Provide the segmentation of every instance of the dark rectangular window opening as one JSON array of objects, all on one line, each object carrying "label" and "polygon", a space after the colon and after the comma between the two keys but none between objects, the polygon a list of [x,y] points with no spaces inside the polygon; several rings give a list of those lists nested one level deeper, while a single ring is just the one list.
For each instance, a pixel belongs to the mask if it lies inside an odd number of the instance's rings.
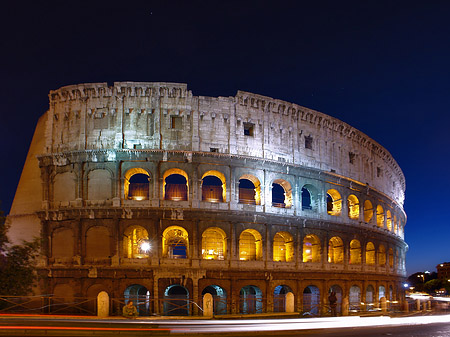
[{"label": "dark rectangular window opening", "polygon": [[380,167],[377,167],[377,177],[381,177],[382,175],[382,171]]},{"label": "dark rectangular window opening", "polygon": [[312,151],[312,147],[313,139],[311,136],[306,136],[304,137],[305,141],[305,148],[307,149],[311,149]]},{"label": "dark rectangular window opening", "polygon": [[182,129],[182,117],[176,116],[171,116],[171,128],[174,129],[178,129],[178,130]]},{"label": "dark rectangular window opening", "polygon": [[219,149],[217,148],[210,148],[210,152],[219,152]]},{"label": "dark rectangular window opening", "polygon": [[354,164],[355,160],[355,155],[356,157],[355,153],[349,152],[349,162],[350,164]]},{"label": "dark rectangular window opening", "polygon": [[253,137],[254,135],[254,124],[250,123],[245,123],[243,124],[244,126],[244,134],[245,136],[249,136]]}]

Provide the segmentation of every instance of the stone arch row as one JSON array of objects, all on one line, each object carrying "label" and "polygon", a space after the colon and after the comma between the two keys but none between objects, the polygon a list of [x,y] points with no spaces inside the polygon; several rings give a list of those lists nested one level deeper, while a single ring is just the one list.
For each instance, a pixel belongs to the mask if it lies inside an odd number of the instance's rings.
[{"label": "stone arch row", "polygon": [[[303,236],[300,249],[296,245],[296,234],[288,231],[278,231],[271,235],[268,244],[257,229],[250,228],[244,229],[239,233],[235,253],[230,242],[228,234],[220,227],[208,227],[199,236],[198,249],[201,260],[228,260],[232,255],[242,261],[261,261],[265,259],[265,249],[270,252],[268,259],[274,262],[295,262],[297,253],[299,262],[308,263],[322,263],[346,265],[377,265],[399,270],[403,269],[404,259],[401,249],[370,240],[362,241],[354,238],[350,241],[344,240],[339,236],[323,237],[310,233]],[[188,232],[184,227],[177,225],[168,226],[162,233],[161,243],[150,237],[147,229],[139,225],[131,225],[126,227],[122,235],[122,257],[132,259],[148,258],[160,252],[162,258],[179,259],[188,259],[193,257],[191,238]],[[109,229],[105,226],[96,225],[88,228],[84,236],[85,256],[89,258],[108,258],[113,255],[114,247]],[[71,228],[61,227],[54,230],[51,237],[51,257],[59,259],[69,259],[77,255],[75,251],[74,233]],[[102,237],[103,244],[98,244],[98,237]]]},{"label": "stone arch row", "polygon": [[[349,220],[365,222],[387,230],[403,237],[404,229],[404,220],[402,214],[398,214],[388,205],[368,198],[358,197],[355,192],[349,194],[344,191],[338,191],[338,187],[330,188],[322,192],[312,183],[304,182],[299,191],[295,191],[296,184],[291,177],[280,178],[272,177],[268,194],[261,182],[261,178],[254,174],[240,172],[236,186],[229,186],[225,174],[217,170],[206,170],[201,176],[199,197],[200,201],[215,203],[228,202],[233,198],[227,188],[235,191],[235,202],[242,204],[262,205],[266,199],[272,200],[269,206],[277,208],[296,208],[306,212],[317,212],[326,209],[326,213],[331,216],[342,217],[345,213]],[[130,168],[124,173],[121,193],[124,200],[133,200],[138,201],[147,200],[153,197],[150,186],[154,180],[150,171],[139,167]],[[189,201],[192,181],[184,169],[178,168],[170,168],[163,172],[160,194],[163,200],[176,201]],[[103,168],[90,170],[87,174],[87,200],[105,200],[112,199],[113,194],[112,172]],[[53,177],[53,199],[67,206],[77,198],[74,173],[64,172]],[[325,201],[322,195],[326,195]]]},{"label": "stone arch row", "polygon": [[[236,311],[243,314],[248,314],[268,312],[287,312],[287,294],[291,294],[294,298],[293,304],[297,303],[299,307],[292,309],[314,317],[326,313],[328,308],[327,296],[332,292],[336,295],[337,303],[337,313],[341,315],[344,302],[350,311],[370,310],[379,307],[381,302],[386,301],[394,304],[398,295],[392,285],[384,282],[376,287],[370,281],[364,289],[360,283],[352,283],[348,289],[337,283],[325,288],[312,282],[296,291],[290,286],[280,281],[274,284],[270,293],[266,293],[256,285],[250,281],[239,289],[238,298],[232,298],[232,294],[228,288],[217,284],[208,284],[200,289],[199,293],[202,297],[211,293],[213,300],[213,311],[215,315],[227,314],[231,313],[232,302],[235,302]],[[190,304],[193,299],[190,290],[181,284],[171,284],[163,289],[161,303],[154,303],[152,293],[145,285],[135,283],[126,287],[122,297],[125,305],[132,300],[140,316],[146,316],[161,310],[160,314],[171,316],[190,315],[192,309]],[[70,302],[75,296],[73,288],[68,283],[58,283],[53,290],[53,296],[59,300],[63,299]],[[102,284],[95,283],[87,289],[86,296],[95,297],[102,291],[106,289]]]}]

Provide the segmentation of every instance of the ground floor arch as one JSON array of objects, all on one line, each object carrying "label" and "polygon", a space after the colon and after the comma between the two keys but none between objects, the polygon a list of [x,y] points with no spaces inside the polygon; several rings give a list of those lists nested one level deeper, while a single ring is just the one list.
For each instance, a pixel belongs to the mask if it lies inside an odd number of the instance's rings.
[{"label": "ground floor arch", "polygon": [[358,311],[360,310],[361,302],[361,290],[359,286],[355,285],[352,285],[349,292],[349,310],[352,311]]},{"label": "ground floor arch", "polygon": [[291,288],[288,286],[284,285],[280,285],[276,287],[275,286],[273,297],[273,311],[276,312],[286,312],[286,294],[290,292],[293,292]]},{"label": "ground floor arch", "polygon": [[188,316],[190,312],[189,307],[189,293],[187,289],[183,286],[178,284],[174,285],[171,285],[166,288],[164,292],[164,296],[163,313],[164,315],[175,316]]},{"label": "ground floor arch", "polygon": [[227,306],[227,294],[225,290],[221,287],[217,285],[210,285],[205,288],[202,292],[202,297],[207,293],[211,294],[213,297],[213,306],[214,304],[213,311],[214,315],[223,315],[228,313]]},{"label": "ground floor arch", "polygon": [[240,293],[240,313],[246,314],[257,313],[263,313],[262,291],[256,286],[248,285],[241,288]]},{"label": "ground floor arch", "polygon": [[310,285],[303,289],[303,309],[304,315],[311,315],[315,316],[319,315],[320,310],[320,291],[318,287],[313,285]]},{"label": "ground floor arch", "polygon": [[153,311],[151,307],[150,295],[150,291],[146,287],[139,284],[135,284],[126,288],[124,292],[124,298],[125,306],[131,300],[136,307],[140,316],[146,316],[150,315],[151,311]]},{"label": "ground floor arch", "polygon": [[339,316],[342,312],[342,301],[343,293],[342,288],[338,285],[334,284],[336,285],[332,285],[329,289],[329,293],[334,292],[337,300],[336,305],[336,312]]}]

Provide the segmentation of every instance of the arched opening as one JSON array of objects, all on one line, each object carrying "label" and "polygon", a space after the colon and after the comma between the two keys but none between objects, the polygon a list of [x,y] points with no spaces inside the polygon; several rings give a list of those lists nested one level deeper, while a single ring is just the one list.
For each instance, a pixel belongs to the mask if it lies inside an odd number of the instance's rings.
[{"label": "arched opening", "polygon": [[273,207],[284,208],[286,207],[285,200],[285,193],[284,189],[280,184],[274,183],[272,185],[272,205]]},{"label": "arched opening", "polygon": [[151,246],[148,236],[148,233],[146,229],[140,226],[130,226],[125,230],[123,238],[124,252],[124,256],[127,258],[148,258]]},{"label": "arched opening", "polygon": [[372,285],[369,285],[366,290],[366,300],[365,305],[366,303],[366,310],[373,310],[375,304],[374,301],[374,289]]},{"label": "arched opening", "polygon": [[333,237],[329,240],[328,251],[328,261],[329,263],[338,264],[342,264],[344,261],[344,247],[342,239],[338,237]]},{"label": "arched opening", "polygon": [[187,179],[184,175],[174,173],[167,176],[164,180],[164,190],[165,200],[178,201],[184,201],[188,200],[188,190]]},{"label": "arched opening", "polygon": [[225,290],[219,286],[215,285],[210,285],[205,288],[202,292],[202,297],[207,293],[211,294],[213,297],[213,304],[214,306],[213,311],[214,315],[223,315],[228,313],[227,310],[227,294]]},{"label": "arched opening", "polygon": [[124,185],[124,193],[125,199],[134,200],[149,200],[149,181],[150,177],[149,173],[145,170],[141,168],[132,168],[125,173],[124,178],[125,178]]},{"label": "arched opening", "polygon": [[392,231],[393,227],[392,229],[392,218],[390,210],[387,210],[386,213],[386,225],[388,230],[391,231]]},{"label": "arched opening", "polygon": [[355,239],[353,239],[350,243],[350,258],[349,263],[352,264],[361,264],[361,245],[359,241]]},{"label": "arched opening", "polygon": [[393,268],[394,264],[394,255],[392,247],[391,249],[390,247],[388,251],[389,267],[392,268]]},{"label": "arched opening", "polygon": [[169,226],[163,233],[163,245],[163,257],[166,257],[176,259],[187,259],[188,255],[189,240],[187,231],[183,228],[179,226]]},{"label": "arched opening", "polygon": [[[86,241],[86,258],[97,259],[109,259],[111,256],[111,240],[110,233],[107,227],[103,226],[93,226],[87,229],[85,243]],[[99,240],[102,240],[100,245]]]},{"label": "arched opening", "polygon": [[305,288],[303,292],[303,315],[307,315],[316,316],[319,314],[320,298],[320,291],[318,287],[311,285]]},{"label": "arched opening", "polygon": [[329,215],[336,216],[340,216],[341,214],[342,204],[342,200],[341,196],[338,191],[334,189],[331,189],[327,191],[327,212]]},{"label": "arched opening", "polygon": [[292,189],[290,183],[285,180],[281,179],[275,179],[272,185],[272,206],[282,208],[292,208]]},{"label": "arched opening", "polygon": [[385,266],[386,262],[386,250],[384,245],[382,244],[380,244],[378,251],[378,261],[380,266]]},{"label": "arched opening", "polygon": [[273,310],[275,312],[286,312],[286,294],[290,292],[294,293],[293,292],[290,287],[289,287],[285,285],[279,285],[274,289]]},{"label": "arched opening", "polygon": [[350,288],[349,295],[349,311],[354,312],[358,311],[360,310],[361,302],[361,290],[359,286],[354,285]]},{"label": "arched opening", "polygon": [[248,285],[240,289],[240,313],[244,314],[263,313],[262,291],[257,287],[252,285]]},{"label": "arched opening", "polygon": [[291,234],[287,232],[279,232],[275,234],[273,242],[273,261],[289,262],[293,261],[294,248],[293,247],[293,238]]},{"label": "arched opening", "polygon": [[376,218],[377,216],[377,226],[382,228],[383,226],[384,228],[384,211],[382,206],[381,205],[377,205],[377,213]]},{"label": "arched opening", "polygon": [[317,263],[321,262],[321,254],[320,241],[318,237],[312,234],[306,235],[303,241],[303,262],[310,262]]},{"label": "arched opening", "polygon": [[217,227],[213,227],[205,230],[202,235],[202,259],[219,260],[224,260],[226,253],[226,236],[225,232],[221,229]]},{"label": "arched opening", "polygon": [[129,304],[127,303],[131,300],[136,307],[140,316],[146,316],[150,315],[151,310],[150,301],[150,293],[147,288],[143,286],[138,284],[134,284],[126,288],[124,292],[125,304]]},{"label": "arched opening", "polygon": [[386,293],[385,288],[384,286],[379,286],[378,296],[378,300],[379,300],[383,297],[387,298],[386,297]]},{"label": "arched opening", "polygon": [[394,215],[394,233],[397,234],[398,234],[398,224],[397,217],[398,216]]},{"label": "arched opening", "polygon": [[301,198],[302,210],[317,210],[318,199],[318,195],[317,190],[314,186],[309,184],[306,184],[302,187],[301,192]]},{"label": "arched opening", "polygon": [[222,173],[217,171],[212,170],[205,173],[202,178],[202,200],[208,202],[226,202],[226,182],[225,177]]},{"label": "arched opening", "polygon": [[329,293],[334,292],[336,296],[337,300],[336,304],[336,310],[337,314],[341,314],[342,308],[342,293],[343,295],[342,288],[338,285],[332,285],[329,290]]},{"label": "arched opening", "polygon": [[368,242],[366,246],[366,264],[369,265],[374,265],[375,263],[375,247],[373,243],[372,242]]},{"label": "arched opening", "polygon": [[358,220],[359,218],[359,202],[358,198],[354,195],[350,195],[347,200],[348,212],[348,217],[353,220]]},{"label": "arched opening", "polygon": [[394,299],[393,294],[393,290],[392,286],[389,286],[389,301],[393,301]]},{"label": "arched opening", "polygon": [[253,229],[248,229],[243,231],[240,235],[239,242],[239,259],[245,261],[262,260],[262,239],[261,234],[257,231]]},{"label": "arched opening", "polygon": [[255,177],[251,175],[243,175],[239,181],[239,203],[253,205],[261,205],[261,188],[259,180]]},{"label": "arched opening", "polygon": [[189,308],[189,294],[188,290],[184,287],[180,285],[176,284],[177,285],[172,285],[166,288],[164,294],[164,305],[163,307],[164,315],[173,316],[188,316],[190,311]]},{"label": "arched opening", "polygon": [[372,203],[368,200],[365,200],[364,205],[364,221],[367,223],[369,223],[371,220],[373,216],[373,207]]}]

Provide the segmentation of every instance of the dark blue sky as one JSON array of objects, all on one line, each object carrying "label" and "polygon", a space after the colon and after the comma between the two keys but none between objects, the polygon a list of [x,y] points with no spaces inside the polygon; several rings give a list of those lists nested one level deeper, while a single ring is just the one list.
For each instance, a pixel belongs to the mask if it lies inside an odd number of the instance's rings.
[{"label": "dark blue sky", "polygon": [[450,261],[450,224],[448,219],[450,182],[449,174],[450,152],[449,128],[450,122],[450,1],[225,1],[148,1],[47,2],[31,4],[11,1],[3,5],[0,14],[0,26],[2,34],[0,108],[2,120],[0,127],[2,165],[0,197],[3,209],[8,213],[37,120],[48,108],[48,91],[65,85],[90,82],[139,81],[184,82],[195,95],[216,96],[232,96],[240,89],[289,101],[320,111],[340,119],[359,129],[388,149],[403,169],[407,185],[405,209],[407,213],[406,240],[410,247],[407,257],[408,273],[433,269],[439,262]]}]

